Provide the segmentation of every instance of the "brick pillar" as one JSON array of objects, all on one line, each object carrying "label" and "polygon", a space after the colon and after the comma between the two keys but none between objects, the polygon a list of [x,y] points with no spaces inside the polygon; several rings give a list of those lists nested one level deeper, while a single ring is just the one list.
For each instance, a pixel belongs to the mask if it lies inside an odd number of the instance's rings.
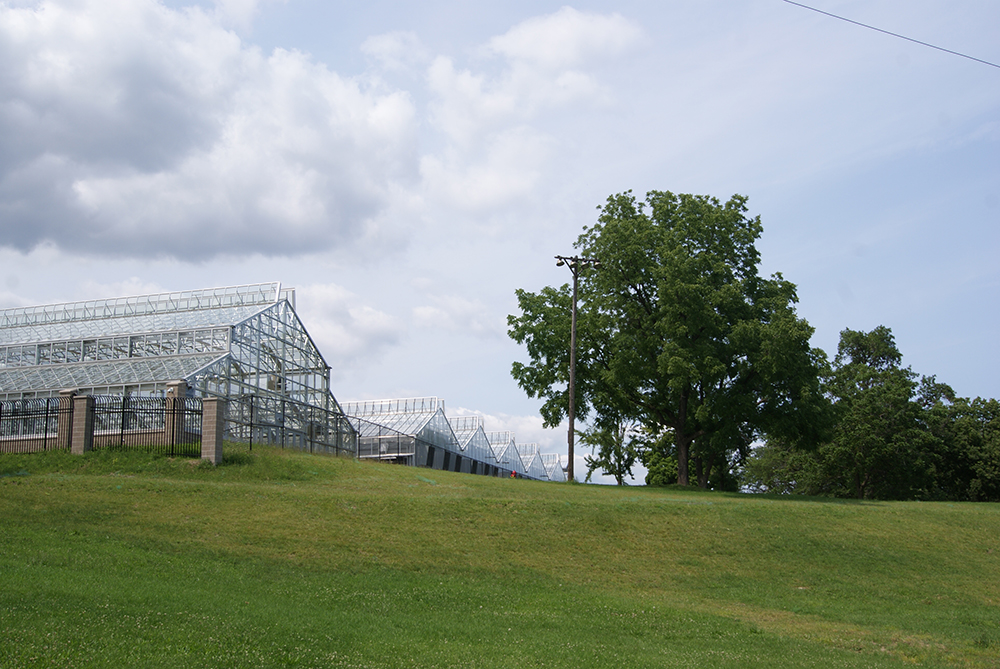
[{"label": "brick pillar", "polygon": [[225,419],[226,399],[212,397],[203,399],[201,457],[217,465],[221,463],[223,455],[223,442]]},{"label": "brick pillar", "polygon": [[79,455],[92,450],[94,426],[94,398],[90,396],[73,396],[73,403],[71,453]]},{"label": "brick pillar", "polygon": [[75,389],[66,389],[59,392],[59,411],[57,421],[57,448],[64,449],[69,449],[71,445],[73,420]]},{"label": "brick pillar", "polygon": [[184,379],[167,383],[165,410],[165,444],[172,445],[188,442],[184,427],[184,409],[187,390],[187,385]]}]

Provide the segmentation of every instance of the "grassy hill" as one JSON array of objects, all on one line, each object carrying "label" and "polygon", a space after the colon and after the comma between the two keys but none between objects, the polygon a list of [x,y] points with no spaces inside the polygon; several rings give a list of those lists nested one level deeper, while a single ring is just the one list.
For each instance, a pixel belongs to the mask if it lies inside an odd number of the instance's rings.
[{"label": "grassy hill", "polygon": [[121,453],[0,455],[0,666],[328,667],[1000,667],[1000,504],[865,503],[723,494],[681,489],[615,488],[488,478],[255,448],[252,453],[234,453],[217,469],[189,461]]}]

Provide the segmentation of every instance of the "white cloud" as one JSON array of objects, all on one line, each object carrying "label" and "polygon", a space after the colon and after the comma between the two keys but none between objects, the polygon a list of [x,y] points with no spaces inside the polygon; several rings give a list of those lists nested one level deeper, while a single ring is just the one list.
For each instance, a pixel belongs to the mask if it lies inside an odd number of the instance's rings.
[{"label": "white cloud", "polygon": [[8,243],[25,251],[46,240],[79,252],[201,259],[224,253],[294,254],[347,244],[365,232],[365,226],[386,206],[395,182],[416,176],[413,104],[404,92],[375,93],[295,51],[278,50],[266,57],[217,24],[215,18],[198,9],[172,11],[150,0],[88,1],[72,4],[53,2],[29,8],[0,7],[0,211],[9,227]]},{"label": "white cloud", "polygon": [[587,73],[575,70],[561,70],[551,71],[525,67],[523,63],[508,62],[506,68],[499,76],[491,78],[485,73],[457,69],[450,58],[438,56],[428,69],[428,85],[436,100],[431,104],[430,115],[432,123],[453,142],[464,146],[474,143],[483,133],[493,131],[497,128],[525,122],[537,117],[540,111],[575,103],[600,102],[603,91],[594,77]]},{"label": "white cloud", "polygon": [[[4,309],[9,308],[17,307],[32,306],[30,300],[27,300],[17,293],[7,290],[0,290],[0,308]],[[11,283],[8,276],[8,286],[12,288],[16,289],[16,285],[11,286]]]},{"label": "white cloud", "polygon": [[514,433],[516,442],[520,444],[537,443],[542,453],[561,453],[564,466],[566,462],[566,429],[550,429],[542,427],[542,419],[540,415],[515,415],[500,413],[484,413],[480,411],[458,406],[454,408],[449,408],[446,413],[450,416],[466,416],[477,415],[483,419],[483,427],[486,432],[499,431],[508,431]]},{"label": "white cloud", "polygon": [[222,23],[238,29],[244,33],[249,33],[254,19],[259,11],[260,5],[279,2],[283,4],[288,0],[215,0],[215,15]]},{"label": "white cloud", "polygon": [[364,304],[360,298],[346,289],[335,284],[314,284],[296,288],[296,310],[327,362],[331,366],[334,379],[351,369],[358,369],[370,364],[389,348],[399,343],[403,333],[402,326],[391,316],[369,305]]},{"label": "white cloud", "polygon": [[477,152],[470,154],[451,148],[438,155],[426,155],[421,159],[420,170],[428,194],[464,211],[487,211],[531,197],[536,185],[542,180],[544,163],[552,152],[553,138],[528,126],[519,126],[495,133]]},{"label": "white cloud", "polygon": [[152,295],[171,291],[156,282],[151,282],[136,276],[132,276],[124,280],[106,283],[89,279],[80,283],[78,290],[79,299],[100,299],[141,295]]},{"label": "white cloud", "polygon": [[452,332],[458,332],[486,338],[503,338],[505,334],[505,325],[502,317],[495,317],[480,300],[468,300],[457,295],[431,297],[432,305],[424,305],[413,308],[414,322],[420,327],[441,329]]},{"label": "white cloud", "polygon": [[[45,243],[76,255],[172,258],[195,263],[222,256],[295,256],[336,248],[351,248],[371,238],[391,242],[410,232],[398,216],[439,219],[458,211],[491,218],[535,203],[559,141],[542,127],[545,113],[603,103],[605,92],[591,70],[641,39],[641,29],[619,16],[584,13],[568,8],[518,24],[479,49],[488,56],[484,71],[456,67],[448,56],[433,58],[414,33],[394,32],[368,38],[361,49],[385,71],[426,69],[425,88],[412,93],[392,88],[377,76],[344,77],[299,51],[278,49],[266,55],[228,28],[247,30],[265,0],[217,0],[212,7],[172,9],[154,0],[42,0],[0,7],[0,219],[5,227],[4,245],[25,253]],[[425,142],[421,157],[417,137],[422,123],[436,131],[443,142]],[[431,95],[423,120],[412,100]]]},{"label": "white cloud", "polygon": [[538,126],[540,117],[558,110],[574,114],[578,109],[606,104],[610,96],[592,70],[643,40],[641,28],[620,16],[584,13],[565,7],[554,14],[528,19],[489,41],[482,52],[501,61],[499,73],[458,68],[450,57],[437,56],[427,70],[427,84],[433,99],[429,107],[429,121],[445,139],[445,148],[421,159],[421,171],[429,197],[464,210],[494,210],[523,203],[534,195],[546,170],[556,139]]},{"label": "white cloud", "polygon": [[381,68],[391,72],[412,72],[416,67],[424,65],[430,58],[430,54],[415,33],[403,31],[396,31],[370,37],[363,42],[361,46],[362,52],[375,61]]},{"label": "white cloud", "polygon": [[643,39],[643,34],[638,25],[618,14],[606,15],[579,11],[567,6],[552,14],[531,18],[515,26],[505,33],[490,40],[489,48],[513,61],[527,64],[534,68],[552,71],[566,70],[580,66],[592,61],[622,53]]}]

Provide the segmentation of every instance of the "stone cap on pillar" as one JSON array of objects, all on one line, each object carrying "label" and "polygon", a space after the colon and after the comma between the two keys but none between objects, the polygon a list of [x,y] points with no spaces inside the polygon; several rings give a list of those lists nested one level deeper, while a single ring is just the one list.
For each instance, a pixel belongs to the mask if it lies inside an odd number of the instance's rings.
[{"label": "stone cap on pillar", "polygon": [[178,380],[167,382],[167,388],[166,393],[168,397],[179,398],[186,397],[188,388],[186,381],[182,379],[183,380]]}]

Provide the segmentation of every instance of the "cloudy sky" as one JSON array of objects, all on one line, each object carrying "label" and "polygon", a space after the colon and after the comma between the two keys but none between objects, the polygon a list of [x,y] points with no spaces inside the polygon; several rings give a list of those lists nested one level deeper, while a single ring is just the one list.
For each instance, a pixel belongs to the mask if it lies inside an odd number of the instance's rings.
[{"label": "cloudy sky", "polygon": [[[778,0],[589,1],[568,5],[540,0],[335,3],[327,0],[226,0],[199,3],[145,0],[0,1],[0,307],[277,280],[298,289],[298,311],[332,367],[334,392],[340,400],[438,395],[450,409],[486,413],[492,429],[508,429],[551,452],[565,451],[565,432],[541,430],[537,407],[510,379],[510,364],[524,353],[507,339],[505,317],[517,309],[513,290],[565,283],[570,273],[554,266],[608,195],[630,189],[749,196],[750,211],[763,217],[763,271],[780,271],[799,286],[799,311],[816,329],[814,343],[833,356],[841,329],[892,328],[907,365],[952,385],[961,396],[1000,396],[1000,69],[852,25]],[[813,0],[806,5],[1000,64],[1000,3],[988,0]]]}]

